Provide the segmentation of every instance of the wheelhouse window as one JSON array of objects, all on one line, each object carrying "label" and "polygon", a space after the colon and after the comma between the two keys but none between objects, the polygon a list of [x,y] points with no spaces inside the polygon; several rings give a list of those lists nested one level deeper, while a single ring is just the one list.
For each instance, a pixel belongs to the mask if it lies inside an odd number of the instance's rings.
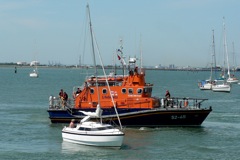
[{"label": "wheelhouse window", "polygon": [[115,82],[109,82],[109,86],[115,86]]},{"label": "wheelhouse window", "polygon": [[144,88],[144,93],[151,93],[152,92],[152,88]]},{"label": "wheelhouse window", "polygon": [[147,88],[144,88],[144,93],[147,93],[148,92]]},{"label": "wheelhouse window", "polygon": [[123,84],[120,82],[116,82],[115,86],[116,85],[117,86],[121,86]]},{"label": "wheelhouse window", "polygon": [[99,81],[98,86],[105,86],[105,83],[101,82],[100,83]]}]

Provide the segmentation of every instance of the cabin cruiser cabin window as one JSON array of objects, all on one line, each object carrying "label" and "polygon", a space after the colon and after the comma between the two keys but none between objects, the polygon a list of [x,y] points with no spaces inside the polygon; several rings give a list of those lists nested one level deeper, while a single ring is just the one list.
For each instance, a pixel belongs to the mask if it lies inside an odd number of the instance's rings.
[{"label": "cabin cruiser cabin window", "polygon": [[85,128],[81,127],[78,129],[84,131],[84,129]]},{"label": "cabin cruiser cabin window", "polygon": [[94,128],[90,128],[80,127],[79,130],[84,131],[99,131],[104,130],[111,129],[115,128],[112,126],[107,126],[109,127],[104,127]]}]

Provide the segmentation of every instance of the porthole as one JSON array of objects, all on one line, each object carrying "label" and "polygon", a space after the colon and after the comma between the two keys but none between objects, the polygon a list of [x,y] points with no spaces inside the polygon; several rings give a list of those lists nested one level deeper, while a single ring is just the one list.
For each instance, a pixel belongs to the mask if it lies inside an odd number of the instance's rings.
[{"label": "porthole", "polygon": [[128,91],[129,94],[133,94],[133,89],[131,88],[129,88]]},{"label": "porthole", "polygon": [[123,88],[122,91],[123,94],[126,94],[127,91],[126,88]]},{"label": "porthole", "polygon": [[103,88],[105,89],[102,89],[102,93],[105,94],[107,93],[107,89]]},{"label": "porthole", "polygon": [[142,94],[142,90],[143,91],[140,87],[138,90],[137,88],[137,93],[140,94]]}]

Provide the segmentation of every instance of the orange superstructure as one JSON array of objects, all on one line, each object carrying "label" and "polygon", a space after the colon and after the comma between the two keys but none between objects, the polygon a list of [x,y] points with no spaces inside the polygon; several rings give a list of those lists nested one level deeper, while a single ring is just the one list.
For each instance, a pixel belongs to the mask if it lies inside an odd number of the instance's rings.
[{"label": "orange superstructure", "polygon": [[129,75],[125,76],[108,76],[107,79],[110,87],[110,91],[109,91],[105,77],[91,77],[87,79],[81,93],[75,99],[75,108],[78,109],[95,108],[98,103],[98,94],[97,90],[99,90],[99,95],[101,106],[101,108],[113,108],[113,103],[111,100],[111,95],[113,96],[114,102],[117,108],[127,108],[125,109],[134,108],[152,108],[159,107],[160,103],[159,104],[159,99],[151,97],[152,93],[152,84],[145,84],[145,74],[143,71],[139,73],[134,73],[130,70]]}]

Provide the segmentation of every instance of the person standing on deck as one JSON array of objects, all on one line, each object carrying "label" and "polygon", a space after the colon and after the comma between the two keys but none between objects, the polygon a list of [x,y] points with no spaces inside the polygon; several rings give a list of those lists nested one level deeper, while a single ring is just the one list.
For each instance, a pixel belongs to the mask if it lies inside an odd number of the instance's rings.
[{"label": "person standing on deck", "polygon": [[170,99],[171,96],[169,90],[166,90],[165,98],[168,99]]},{"label": "person standing on deck", "polygon": [[61,98],[62,100],[63,96],[64,93],[62,88],[59,93],[59,98]]},{"label": "person standing on deck", "polygon": [[68,98],[68,95],[65,91],[63,94],[63,102],[64,106],[66,106]]},{"label": "person standing on deck", "polygon": [[171,96],[169,90],[166,90],[165,97],[165,101],[164,103],[167,107],[169,104],[169,100]]}]

